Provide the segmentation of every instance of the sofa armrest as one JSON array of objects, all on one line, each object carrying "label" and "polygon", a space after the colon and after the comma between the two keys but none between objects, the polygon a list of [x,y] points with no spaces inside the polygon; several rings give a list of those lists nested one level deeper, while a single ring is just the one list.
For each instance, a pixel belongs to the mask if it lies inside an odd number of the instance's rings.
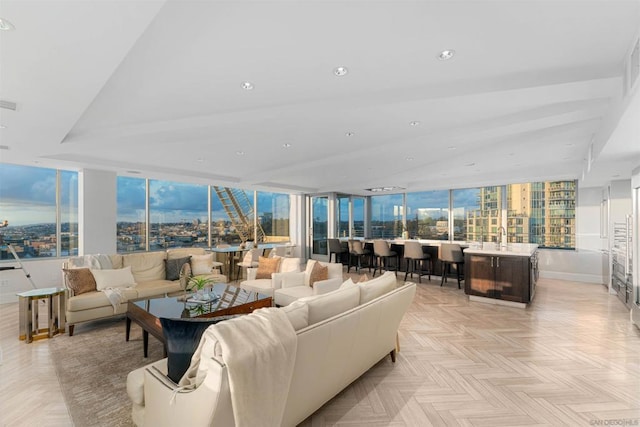
[{"label": "sofa armrest", "polygon": [[313,294],[316,295],[324,294],[339,289],[339,288],[343,282],[342,278],[336,278],[330,279],[320,281],[316,281],[313,285]]},{"label": "sofa armrest", "polygon": [[289,288],[299,286],[305,286],[305,272],[288,272],[284,273],[279,273],[281,282],[281,288]]},{"label": "sofa armrest", "polygon": [[256,279],[257,271],[258,269],[255,267],[248,267],[246,270],[246,280],[254,280]]},{"label": "sofa armrest", "polygon": [[[225,365],[213,358],[200,359],[201,369],[205,372],[203,382],[194,388],[184,389],[178,386],[166,376],[166,358],[131,372],[127,380],[127,391],[133,403],[133,413],[140,416],[134,418],[134,422],[138,425],[183,425],[198,426],[221,425],[235,425],[229,391],[228,376]],[[142,406],[138,403],[140,400],[139,391],[142,386],[144,399]],[[138,371],[142,371],[143,377],[141,386]]]}]

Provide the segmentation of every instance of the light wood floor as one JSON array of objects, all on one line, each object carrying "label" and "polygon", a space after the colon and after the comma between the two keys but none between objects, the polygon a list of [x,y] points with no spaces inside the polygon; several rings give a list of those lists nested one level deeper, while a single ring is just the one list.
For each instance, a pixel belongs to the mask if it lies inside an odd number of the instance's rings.
[{"label": "light wood floor", "polygon": [[[603,286],[546,279],[541,279],[534,304],[525,310],[470,302],[452,281],[442,289],[434,276],[434,281],[419,285],[416,297],[401,325],[400,336],[401,351],[395,366],[386,358],[303,423],[304,426],[479,426],[640,425],[640,331],[629,322],[629,314],[616,297],[608,294]],[[17,303],[0,305],[0,340],[3,356],[0,372],[0,426],[72,426],[50,358],[48,339],[28,344],[17,340],[18,324]]]}]

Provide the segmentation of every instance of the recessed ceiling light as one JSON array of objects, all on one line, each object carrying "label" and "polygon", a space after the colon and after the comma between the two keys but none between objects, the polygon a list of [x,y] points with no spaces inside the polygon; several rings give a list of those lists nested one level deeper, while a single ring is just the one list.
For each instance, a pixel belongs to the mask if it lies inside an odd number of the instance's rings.
[{"label": "recessed ceiling light", "polygon": [[620,174],[616,174],[611,176],[613,177],[611,178],[616,178],[620,177]]},{"label": "recessed ceiling light", "polygon": [[454,150],[458,149],[454,146],[450,146],[446,148],[449,150]]},{"label": "recessed ceiling light", "polygon": [[246,90],[253,90],[254,88],[254,86],[251,82],[247,81],[246,81],[241,84],[241,87]]},{"label": "recessed ceiling light", "polygon": [[6,126],[4,125],[0,125],[0,129],[6,129]]},{"label": "recessed ceiling light", "polygon": [[455,55],[455,51],[453,50],[442,50],[437,57],[438,59],[443,61],[451,59]]},{"label": "recessed ceiling light", "polygon": [[415,159],[412,157],[406,157],[405,160],[408,161],[412,161]]},{"label": "recessed ceiling light", "polygon": [[289,143],[285,143],[281,146],[284,148],[290,148],[292,145]]},{"label": "recessed ceiling light", "polygon": [[347,132],[344,134],[348,137],[351,137],[355,135],[355,133],[353,132]]},{"label": "recessed ceiling light", "polygon": [[507,155],[511,156],[514,156],[516,154],[512,152]]},{"label": "recessed ceiling light", "polygon": [[204,162],[204,158],[197,158],[196,161],[199,162]]},{"label": "recessed ceiling light", "polygon": [[15,26],[10,22],[3,18],[0,18],[0,30],[3,31],[11,31],[15,29]]},{"label": "recessed ceiling light", "polygon": [[333,71],[334,75],[340,77],[344,76],[348,73],[348,69],[347,68],[343,66],[338,66],[340,67],[336,67]]},{"label": "recessed ceiling light", "polygon": [[411,121],[409,124],[412,126],[416,126],[420,125],[420,121]]},{"label": "recessed ceiling light", "polygon": [[0,150],[8,150],[10,149],[9,146],[4,145],[0,145]]},{"label": "recessed ceiling light", "polygon": [[576,145],[573,143],[565,143],[565,146],[571,147]]},{"label": "recessed ceiling light", "polygon": [[475,166],[475,163],[469,163],[464,166],[470,167]]},{"label": "recessed ceiling light", "polygon": [[142,172],[138,171],[132,170],[127,170],[126,173],[133,174],[139,174]]},{"label": "recessed ceiling light", "polygon": [[245,152],[243,151],[236,151],[236,155],[237,155],[241,156],[245,154]]}]

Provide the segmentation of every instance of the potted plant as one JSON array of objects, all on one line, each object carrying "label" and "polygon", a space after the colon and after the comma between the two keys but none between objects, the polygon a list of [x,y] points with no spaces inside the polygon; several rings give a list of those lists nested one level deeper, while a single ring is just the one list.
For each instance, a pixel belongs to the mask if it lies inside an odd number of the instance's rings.
[{"label": "potted plant", "polygon": [[214,283],[212,279],[202,276],[194,276],[189,279],[187,285],[187,289],[193,291],[193,292],[202,290],[206,287]]}]

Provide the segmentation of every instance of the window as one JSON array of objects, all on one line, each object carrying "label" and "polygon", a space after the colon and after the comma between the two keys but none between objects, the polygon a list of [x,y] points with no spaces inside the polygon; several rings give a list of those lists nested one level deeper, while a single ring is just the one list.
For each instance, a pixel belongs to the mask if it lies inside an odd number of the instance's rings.
[{"label": "window", "polygon": [[[0,230],[0,259],[14,259],[6,244],[10,244],[21,259],[64,256],[77,254],[77,214],[78,210],[77,195],[77,172],[16,165],[2,164],[0,168],[0,221],[8,220],[8,226]],[[57,219],[59,211],[60,223]]]},{"label": "window", "polygon": [[211,241],[212,245],[223,244],[237,244],[244,240],[254,240],[253,191],[246,191],[241,189],[225,187],[211,186]]},{"label": "window", "polygon": [[375,196],[371,196],[371,238],[393,238],[402,236],[403,227],[402,224],[403,210],[403,194],[391,194],[393,195]]},{"label": "window", "polygon": [[454,241],[481,241],[483,232],[483,219],[475,214],[480,208],[480,188],[473,188],[471,189],[459,189],[452,192],[453,203]]},{"label": "window", "polygon": [[290,198],[288,194],[267,192],[258,192],[257,197],[257,203],[258,221],[264,233],[264,242],[288,242],[290,239],[289,229],[290,207]]},{"label": "window", "polygon": [[365,237],[365,202],[364,198],[360,197],[352,197],[352,213],[353,217],[352,232],[352,237]]},{"label": "window", "polygon": [[407,193],[406,198],[406,207],[407,211],[406,218],[407,227],[410,238],[441,240],[449,240],[449,190],[443,190],[441,191],[431,191],[411,193]]},{"label": "window", "polygon": [[336,231],[336,237],[349,237],[349,208],[350,196],[338,196],[337,199]]},{"label": "window", "polygon": [[145,251],[147,247],[146,242],[146,179],[122,177],[120,175],[117,179],[117,252],[124,252]]},{"label": "window", "polygon": [[60,183],[60,255],[61,257],[65,257],[78,255],[78,179],[77,172],[65,171],[59,171]]},{"label": "window", "polygon": [[207,196],[208,186],[204,185],[186,184],[167,181],[149,180],[149,217],[150,221],[149,240],[149,251],[165,249],[173,247],[208,247],[208,215]]}]

